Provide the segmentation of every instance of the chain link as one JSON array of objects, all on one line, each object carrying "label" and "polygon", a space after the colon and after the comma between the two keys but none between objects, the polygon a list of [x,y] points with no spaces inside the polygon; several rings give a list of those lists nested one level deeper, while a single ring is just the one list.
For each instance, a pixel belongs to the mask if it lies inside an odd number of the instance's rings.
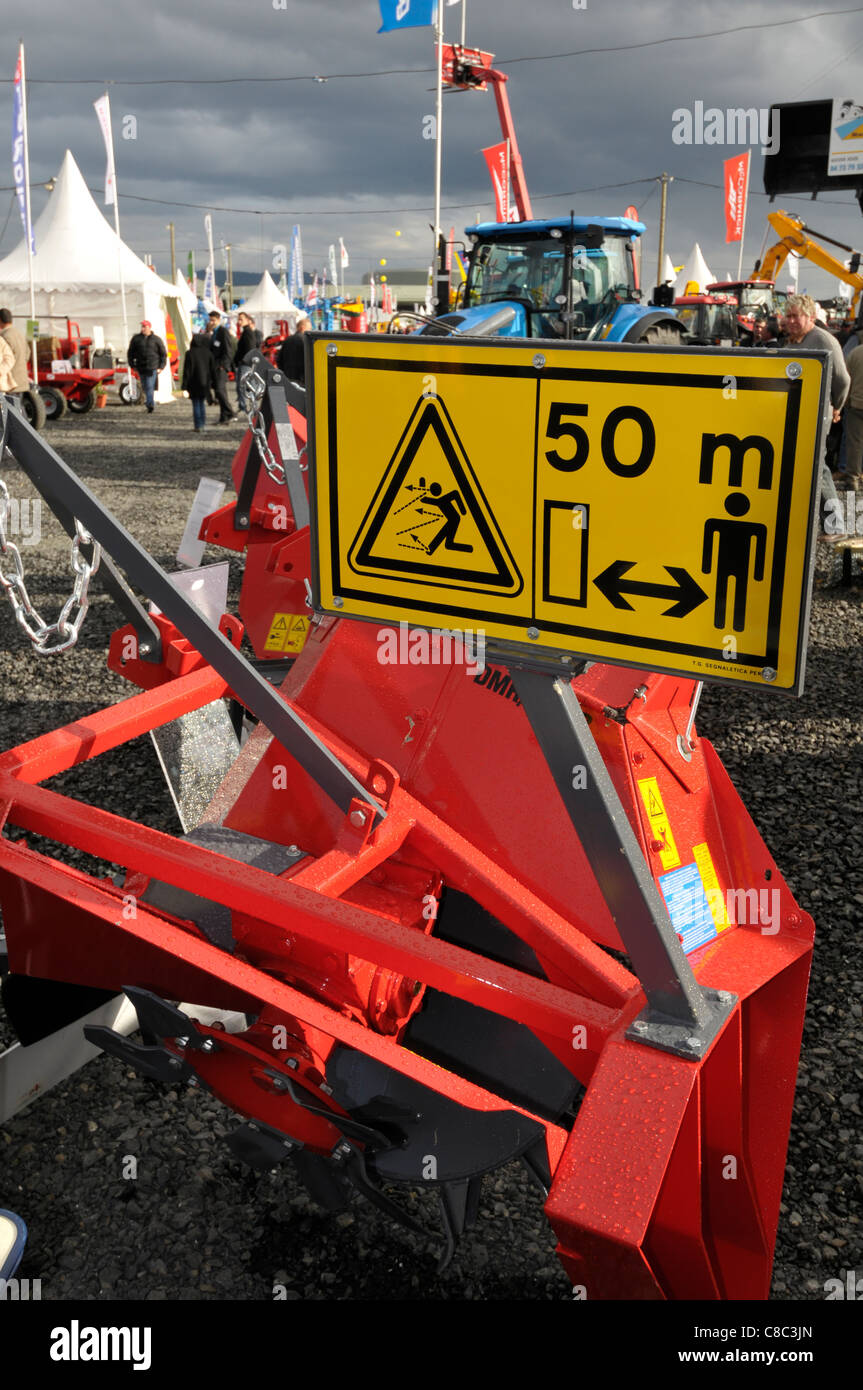
[{"label": "chain link", "polygon": [[[56,622],[49,625],[44,623],[28,595],[22,558],[19,549],[7,536],[6,526],[9,504],[9,493],[5,482],[0,478],[0,560],[10,559],[15,572],[8,576],[0,562],[0,584],[5,592],[20,628],[30,640],[39,655],[52,655],[70,649],[77,642],[81,626],[89,606],[89,582],[100,566],[101,549],[76,518],[74,535],[71,541],[71,566],[75,576],[71,595],[65,602]],[[92,545],[92,557],[89,561],[81,549]]]},{"label": "chain link", "polygon": [[261,408],[267,383],[254,368],[244,378],[242,384],[243,407],[247,415],[249,427],[252,432],[262,462],[267,473],[271,480],[280,485],[284,485],[286,480],[285,468],[275,457],[269,446]]}]

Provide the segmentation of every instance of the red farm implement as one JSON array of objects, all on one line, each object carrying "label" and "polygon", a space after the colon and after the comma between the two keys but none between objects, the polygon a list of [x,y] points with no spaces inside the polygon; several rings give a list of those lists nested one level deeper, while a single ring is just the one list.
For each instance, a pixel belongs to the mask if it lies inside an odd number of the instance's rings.
[{"label": "red farm implement", "polygon": [[[260,359],[250,387],[261,393],[233,468],[238,500],[206,519],[201,536],[247,555],[239,615],[211,622],[13,411],[6,411],[6,444],[35,484],[81,524],[158,608],[146,613],[108,562],[106,578],[130,622],[112,636],[109,664],[142,689],[128,700],[6,752],[0,759],[0,900],[9,940],[10,981],[23,976],[125,993],[137,1010],[141,1043],[103,1026],[88,1028],[90,1040],[152,1077],[204,1086],[247,1119],[228,1141],[239,1158],[264,1169],[291,1161],[319,1204],[334,1208],[357,1190],[396,1222],[415,1228],[403,1190],[436,1189],[443,1226],[442,1265],[476,1218],[483,1176],[521,1158],[540,1187],[566,1273],[590,1299],[766,1299],[769,1286],[812,948],[813,921],[799,909],[710,744],[695,733],[698,682],[684,675],[568,660],[554,673],[515,655],[487,662],[381,660],[376,627],[312,611],[308,478],[316,463],[306,445],[305,395]],[[39,785],[146,732],[174,729],[227,701],[242,732],[207,807],[182,837],[169,836]],[[698,921],[668,915],[669,875],[696,868],[710,908]],[[85,851],[125,872],[98,879],[28,846],[21,832]]]}]

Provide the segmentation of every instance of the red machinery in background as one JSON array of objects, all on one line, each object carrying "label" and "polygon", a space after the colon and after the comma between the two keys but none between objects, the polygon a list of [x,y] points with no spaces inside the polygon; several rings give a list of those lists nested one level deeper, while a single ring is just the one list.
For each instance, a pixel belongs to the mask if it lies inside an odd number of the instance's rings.
[{"label": "red machinery in background", "polygon": [[[418,1229],[398,1189],[438,1192],[447,1258],[476,1217],[483,1176],[520,1157],[541,1187],[566,1272],[587,1298],[764,1298],[768,1295],[813,935],[710,744],[693,727],[698,687],[689,679],[601,665],[563,671],[556,681],[524,668],[381,664],[373,627],[314,615],[306,601],[310,569],[304,393],[258,361],[259,403],[233,466],[237,500],[206,519],[203,537],[246,556],[239,620],[223,615],[218,631],[11,411],[7,442],[21,465],[72,512],[159,607],[113,635],[109,663],[143,692],[0,757],[0,895],[13,974],[125,991],[137,1008],[143,1043],[94,1027],[91,1040],[153,1077],[204,1085],[247,1119],[229,1141],[238,1157],[265,1168],[291,1160],[319,1203],[336,1208],[355,1189],[397,1222]],[[183,838],[163,834],[39,786],[58,772],[228,698],[244,718],[242,743],[202,817]],[[710,918],[683,940],[674,935],[660,898],[659,877],[693,857],[715,889]],[[89,876],[14,839],[9,830],[38,834],[125,867],[123,881]],[[564,726],[588,769],[588,793],[576,836],[569,765],[556,746]],[[743,892],[751,913],[727,913],[734,892]],[[255,656],[240,655],[244,632]]]}]

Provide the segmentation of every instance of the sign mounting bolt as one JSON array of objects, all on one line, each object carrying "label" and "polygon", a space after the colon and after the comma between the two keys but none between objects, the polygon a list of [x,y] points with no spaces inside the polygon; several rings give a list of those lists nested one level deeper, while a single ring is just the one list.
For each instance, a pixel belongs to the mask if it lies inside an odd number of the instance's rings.
[{"label": "sign mounting bolt", "polygon": [[538,369],[540,369],[545,366],[546,360],[545,355],[541,353],[536,353],[533,357],[533,366]]},{"label": "sign mounting bolt", "polygon": [[764,681],[767,682],[771,682],[775,680],[778,672],[773,668],[766,665],[762,670],[761,674]]},{"label": "sign mounting bolt", "polygon": [[793,361],[786,364],[785,373],[788,378],[792,380],[799,379],[802,375],[802,366],[799,362]]},{"label": "sign mounting bolt", "polygon": [[343,607],[343,599],[339,596],[334,596],[333,601],[333,607],[338,608]]},{"label": "sign mounting bolt", "polygon": [[529,639],[533,641],[537,640],[540,636],[540,632],[538,628],[534,627],[527,628],[527,635]]},{"label": "sign mounting bolt", "polygon": [[333,343],[329,343],[326,350],[328,356],[333,356],[337,355],[338,350],[338,346]]}]

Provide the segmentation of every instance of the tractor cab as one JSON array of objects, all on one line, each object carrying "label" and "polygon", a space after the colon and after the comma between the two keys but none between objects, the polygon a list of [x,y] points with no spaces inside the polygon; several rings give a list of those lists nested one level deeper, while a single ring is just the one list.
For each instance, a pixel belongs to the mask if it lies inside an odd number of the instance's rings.
[{"label": "tractor cab", "polygon": [[675,300],[675,310],[685,330],[687,343],[691,345],[708,345],[731,346],[740,342],[740,332],[737,318],[738,308],[736,299],[730,295],[693,292],[678,296]]},{"label": "tractor cab", "polygon": [[468,273],[458,308],[437,320],[432,331],[544,339],[619,340],[645,336],[633,331],[637,325],[646,329],[658,322],[676,324],[673,313],[650,311],[641,303],[636,254],[644,224],[627,218],[578,218],[570,216],[558,220],[479,224],[465,229],[471,245]]},{"label": "tractor cab", "polygon": [[771,330],[776,326],[776,320],[783,314],[787,296],[786,292],[778,291],[772,281],[741,281],[715,282],[707,286],[708,293],[733,296],[737,300],[738,338],[746,346],[763,339],[765,331],[770,336],[776,336]]}]

